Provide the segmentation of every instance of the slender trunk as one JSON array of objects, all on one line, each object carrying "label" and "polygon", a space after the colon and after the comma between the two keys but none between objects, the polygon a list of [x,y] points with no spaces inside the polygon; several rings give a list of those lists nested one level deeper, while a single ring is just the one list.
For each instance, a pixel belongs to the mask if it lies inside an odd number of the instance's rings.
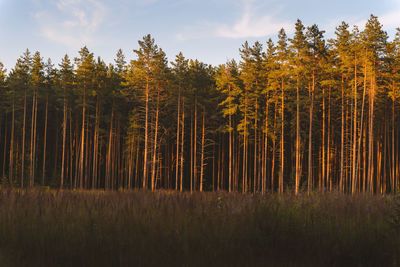
[{"label": "slender trunk", "polygon": [[205,109],[203,106],[203,114],[202,129],[202,133],[201,158],[201,164],[200,169],[201,167],[200,178],[200,192],[202,192],[203,188],[203,184],[204,166],[204,154],[205,136]]},{"label": "slender trunk", "polygon": [[331,124],[331,87],[329,87],[328,106],[328,123],[327,142],[327,158],[326,177],[326,184],[327,190],[330,185],[330,163],[331,157],[330,159],[331,154],[330,147],[330,142]]},{"label": "slender trunk", "polygon": [[323,110],[322,123],[322,171],[320,179],[319,177],[320,183],[319,182],[320,188],[320,193],[321,191],[324,192],[325,190],[325,167],[326,169],[325,160],[326,156],[325,151],[325,128],[326,130],[325,122],[326,118],[325,111],[325,89],[326,88],[322,87],[322,112]]},{"label": "slender trunk", "polygon": [[45,115],[45,121],[44,138],[43,156],[42,179],[42,186],[44,186],[45,182],[45,176],[46,158],[46,154],[47,136],[47,131],[48,113],[48,96],[46,96],[46,100]]},{"label": "slender trunk", "polygon": [[268,120],[269,102],[269,94],[267,94],[266,104],[266,108],[265,127],[265,133],[264,150],[264,154],[263,171],[263,175],[262,192],[264,193],[266,189],[267,172],[267,168],[268,142]]},{"label": "slender trunk", "polygon": [[193,143],[194,147],[193,164],[194,186],[194,190],[198,189],[197,188],[197,94],[195,97],[195,104],[194,109],[195,107],[194,118],[194,139]]},{"label": "slender trunk", "polygon": [[296,167],[295,173],[296,171],[295,186],[295,193],[297,196],[299,189],[301,176],[300,169],[300,98],[299,93],[300,81],[299,74],[297,74],[297,86],[296,90],[297,94],[296,109],[296,165],[295,169]]},{"label": "slender trunk", "polygon": [[136,154],[135,171],[135,187],[139,187],[138,181],[139,177],[138,178],[139,174],[139,154],[140,146],[139,142],[137,142],[136,149]]},{"label": "slender trunk", "polygon": [[3,178],[5,178],[6,172],[5,174],[6,166],[6,162],[7,144],[7,140],[8,128],[7,130],[8,122],[8,117],[6,113],[5,119],[4,136],[4,140],[3,159],[2,170],[3,168],[2,177]]},{"label": "slender trunk", "polygon": [[191,109],[190,116],[190,124],[191,122],[190,129],[190,192],[194,191],[193,190],[193,109]]},{"label": "slender trunk", "polygon": [[153,153],[152,174],[151,179],[151,190],[154,191],[155,187],[155,180],[156,162],[157,148],[158,130],[159,109],[159,95],[160,93],[158,88],[157,97],[156,111],[155,126],[154,144]]},{"label": "slender trunk", "polygon": [[85,127],[86,107],[86,89],[84,85],[83,99],[82,116],[82,126],[81,135],[80,154],[80,161],[79,165],[80,170],[79,181],[79,188],[82,189],[83,189],[84,169],[84,157],[85,137]]},{"label": "slender trunk", "polygon": [[256,98],[255,109],[255,126],[254,130],[255,134],[254,141],[254,159],[253,157],[254,162],[253,181],[253,191],[255,194],[256,190],[256,186],[257,168],[257,157],[258,159],[257,150],[257,135],[258,129],[257,125],[258,119],[258,102]]},{"label": "slender trunk", "polygon": [[[275,164],[276,144],[276,138],[274,138],[273,137],[273,142],[272,159],[271,176],[271,188],[272,194],[274,191],[274,178],[275,174],[274,172],[275,168]],[[275,102],[274,114],[274,118],[273,135],[275,137],[276,135],[276,128],[277,106]]]},{"label": "slender trunk", "polygon": [[243,148],[243,193],[246,193],[247,191],[247,99],[245,96],[245,103],[244,122],[245,122],[244,129],[243,137],[244,141]]},{"label": "slender trunk", "polygon": [[178,185],[179,167],[179,144],[180,126],[180,88],[179,86],[178,93],[178,99],[177,103],[178,105],[177,120],[177,124],[176,143],[176,167],[175,171],[176,177],[175,186],[175,190],[178,190]]},{"label": "slender trunk", "polygon": [[215,189],[215,160],[216,162],[215,157],[215,142],[213,145],[213,150],[212,165],[213,165],[212,172],[212,190],[214,193]]},{"label": "slender trunk", "polygon": [[182,101],[182,120],[181,137],[181,144],[180,163],[181,167],[180,165],[181,170],[180,175],[180,190],[182,193],[183,189],[183,170],[184,164],[183,166],[184,160],[184,156],[183,158],[184,152],[184,124],[185,120],[184,115],[184,98]]},{"label": "slender trunk", "polygon": [[354,126],[353,133],[353,159],[352,166],[353,164],[352,172],[353,170],[352,177],[352,194],[353,194],[357,191],[356,186],[357,186],[356,179],[356,152],[357,124],[357,60],[355,56],[354,76],[354,121],[353,128]]},{"label": "slender trunk", "polygon": [[374,173],[373,168],[374,170],[373,151],[373,140],[374,138],[373,133],[374,113],[374,96],[375,84],[374,75],[372,71],[371,75],[370,96],[370,100],[369,104],[370,108],[369,117],[369,138],[368,142],[369,146],[368,167],[368,190],[372,195],[373,191],[373,177]]},{"label": "slender trunk", "polygon": [[[364,70],[364,76],[363,93],[363,97],[361,110],[360,125],[360,130],[359,134],[358,147],[357,151],[358,151],[357,155],[356,170],[355,176],[357,177],[357,175],[359,167],[360,158],[361,142],[362,137],[363,133],[363,129],[364,107],[365,103],[366,87],[366,80],[367,68],[365,63]],[[365,179],[363,179],[363,192],[365,192]],[[363,176],[365,175],[365,163],[364,165]],[[365,155],[365,144],[363,148],[364,153]],[[364,159],[365,161],[365,157],[364,155]]]},{"label": "slender trunk", "polygon": [[281,98],[281,168],[279,186],[279,192],[282,193],[283,193],[283,186],[284,168],[284,82],[282,78],[281,89],[282,93]]},{"label": "slender trunk", "polygon": [[311,102],[309,114],[309,121],[310,119],[309,128],[309,144],[308,163],[308,195],[313,188],[312,187],[312,132],[313,112],[314,99],[315,79],[315,74],[313,70],[312,79],[312,87],[310,92]]},{"label": "slender trunk", "polygon": [[35,175],[36,169],[36,144],[37,136],[36,138],[37,132],[37,104],[38,102],[37,93],[36,91],[35,97],[35,101],[34,124],[34,137],[33,142],[34,140],[33,147],[33,178],[34,180],[36,173]]},{"label": "slender trunk", "polygon": [[148,143],[148,123],[149,115],[148,117],[149,110],[149,106],[148,108],[149,102],[149,78],[147,75],[146,79],[146,83],[145,100],[145,146],[144,150],[143,169],[143,179],[142,184],[143,182],[142,188],[145,189],[146,189],[147,172],[147,163]]},{"label": "slender trunk", "polygon": [[[231,192],[232,190],[232,128],[232,117],[230,112],[229,114],[229,177],[228,192]],[[228,94],[230,100],[231,98],[231,86],[229,85],[228,90]],[[229,108],[231,111],[231,100],[229,103]]]},{"label": "slender trunk", "polygon": [[110,126],[109,136],[108,145],[107,155],[106,174],[105,189],[110,189],[112,186],[112,182],[111,182],[113,174],[111,165],[112,163],[111,157],[112,153],[112,141],[113,133],[114,109],[114,103],[112,107]]},{"label": "slender trunk", "polygon": [[14,97],[13,95],[12,112],[12,122],[11,131],[10,150],[9,169],[9,183],[11,187],[13,186],[12,181],[13,183],[13,170],[14,148],[14,135],[15,117],[15,108]]},{"label": "slender trunk", "polygon": [[344,122],[345,118],[344,109],[344,76],[342,73],[341,86],[341,95],[342,101],[341,110],[342,114],[341,117],[341,150],[340,169],[340,173],[339,188],[339,192],[342,192],[343,190],[343,178],[344,172],[343,174],[344,168],[344,129],[345,125]]},{"label": "slender trunk", "polygon": [[95,124],[94,135],[93,148],[93,152],[92,181],[92,189],[98,188],[97,187],[97,183],[98,163],[98,144],[99,132],[98,134],[99,128],[99,100],[97,96],[96,107]]},{"label": "slender trunk", "polygon": [[26,90],[25,88],[24,95],[24,109],[23,126],[23,130],[22,145],[22,149],[21,168],[21,188],[25,187],[24,186],[24,179],[25,161],[25,145],[26,127]]},{"label": "slender trunk", "polygon": [[393,80],[392,84],[393,88],[392,105],[392,164],[391,168],[392,174],[392,187],[391,189],[394,194],[395,192],[395,187],[394,189],[395,179],[395,138],[395,130],[394,132],[395,126],[395,85],[395,81]]},{"label": "slender trunk", "polygon": [[67,121],[67,110],[66,95],[65,88],[64,91],[64,96],[63,115],[63,140],[62,159],[61,174],[60,185],[60,189],[63,189],[64,179],[64,172],[65,154],[66,135]]},{"label": "slender trunk", "polygon": [[35,92],[34,90],[32,97],[32,103],[31,122],[31,135],[30,154],[30,174],[29,183],[29,187],[32,187],[33,185],[33,178],[34,180],[33,173],[33,166],[34,168],[33,160],[34,156],[33,154],[34,148],[33,150],[34,140],[34,125],[35,109],[34,111],[35,103]]}]

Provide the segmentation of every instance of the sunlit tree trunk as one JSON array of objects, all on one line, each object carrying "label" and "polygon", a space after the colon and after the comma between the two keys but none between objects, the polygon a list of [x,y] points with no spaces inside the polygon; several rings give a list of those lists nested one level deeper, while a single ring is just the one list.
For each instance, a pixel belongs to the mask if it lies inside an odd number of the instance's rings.
[{"label": "sunlit tree trunk", "polygon": [[23,130],[22,145],[22,149],[21,168],[21,188],[25,187],[24,186],[24,179],[25,161],[25,147],[26,129],[26,88],[24,91],[24,109],[23,126]]},{"label": "sunlit tree trunk", "polygon": [[179,86],[178,93],[178,98],[177,102],[178,106],[177,119],[177,124],[176,143],[176,166],[175,171],[176,177],[175,186],[175,190],[178,190],[178,184],[179,166],[179,144],[180,126],[180,104],[181,100],[180,93],[180,88]]},{"label": "sunlit tree trunk", "polygon": [[203,184],[204,166],[204,155],[205,137],[205,109],[203,106],[203,114],[202,129],[202,133],[201,156],[201,162],[200,169],[201,167],[200,176],[200,192],[204,191],[203,190]]},{"label": "sunlit tree trunk", "polygon": [[184,124],[185,120],[184,113],[185,115],[184,104],[184,98],[182,101],[182,120],[181,137],[181,146],[180,163],[181,167],[180,180],[180,190],[182,193],[183,189],[183,173],[184,167],[183,162],[184,164],[184,158],[183,154],[184,150]]},{"label": "sunlit tree trunk", "polygon": [[344,129],[345,125],[344,120],[345,120],[344,101],[344,76],[342,73],[341,88],[341,101],[342,99],[341,108],[341,119],[341,148],[340,171],[339,189],[339,193],[340,192],[344,191],[343,190],[344,166]]},{"label": "sunlit tree trunk", "polygon": [[283,187],[284,169],[284,87],[283,80],[282,78],[281,87],[281,130],[281,168],[279,186],[279,192],[282,193],[283,193]]},{"label": "sunlit tree trunk", "polygon": [[193,188],[195,190],[197,190],[197,95],[195,95],[195,101],[194,110],[195,108],[194,115],[194,139],[193,144],[194,148],[193,157],[193,179],[194,177]]},{"label": "sunlit tree trunk", "polygon": [[156,160],[158,140],[158,130],[159,112],[159,90],[158,88],[157,99],[156,109],[155,128],[154,140],[153,155],[152,171],[151,182],[151,190],[154,191],[155,187],[155,178],[156,164]]},{"label": "sunlit tree trunk", "polygon": [[312,133],[313,113],[314,99],[315,79],[315,74],[313,70],[312,77],[312,85],[310,94],[311,102],[309,114],[310,118],[308,119],[310,120],[309,127],[309,144],[308,163],[308,195],[313,188],[312,185]]},{"label": "sunlit tree trunk", "polygon": [[356,187],[357,186],[356,179],[356,152],[357,124],[357,59],[355,56],[354,76],[354,110],[353,127],[354,125],[353,132],[353,148],[352,177],[352,194],[353,194],[357,191]]},{"label": "sunlit tree trunk", "polygon": [[143,182],[142,188],[144,189],[146,188],[147,172],[147,165],[148,141],[148,120],[149,106],[148,108],[149,102],[149,78],[150,77],[146,76],[146,82],[145,101],[145,146],[144,150],[143,169],[143,179],[142,184]]},{"label": "sunlit tree trunk", "polygon": [[300,169],[300,98],[299,93],[300,81],[299,74],[297,74],[297,81],[296,92],[297,96],[296,107],[296,163],[295,170],[296,174],[295,181],[295,193],[297,196],[299,189],[301,176]]}]

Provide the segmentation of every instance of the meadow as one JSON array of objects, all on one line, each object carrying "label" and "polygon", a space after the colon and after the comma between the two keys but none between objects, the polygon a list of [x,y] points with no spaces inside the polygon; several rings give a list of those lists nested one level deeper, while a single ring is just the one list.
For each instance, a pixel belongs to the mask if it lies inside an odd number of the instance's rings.
[{"label": "meadow", "polygon": [[400,264],[400,201],[396,196],[366,195],[351,196],[335,193],[305,195],[283,194],[241,194],[221,192],[209,193],[180,193],[165,191],[154,192],[138,191],[114,192],[100,191],[4,190],[0,190],[0,266],[7,266],[395,266]]}]

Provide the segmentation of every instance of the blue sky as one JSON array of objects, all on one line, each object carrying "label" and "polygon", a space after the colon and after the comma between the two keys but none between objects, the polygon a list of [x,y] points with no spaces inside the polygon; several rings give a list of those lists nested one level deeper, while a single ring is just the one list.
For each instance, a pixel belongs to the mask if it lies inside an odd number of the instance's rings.
[{"label": "blue sky", "polygon": [[66,52],[71,57],[75,57],[79,49],[85,44],[97,56],[101,56],[107,63],[112,62],[118,49],[122,48],[128,60],[134,58],[132,50],[138,48],[137,41],[149,32],[155,39],[157,44],[165,51],[171,62],[180,50],[188,58],[196,58],[207,63],[215,65],[223,63],[232,58],[238,58],[238,50],[245,41],[253,42],[258,40],[264,43],[270,37],[274,39],[279,29],[283,27],[289,35],[293,31],[295,19],[300,18],[306,26],[315,23],[326,32],[326,37],[332,37],[335,27],[343,20],[352,25],[363,26],[371,13],[378,16],[385,29],[393,37],[396,28],[400,26],[400,0],[342,0],[330,1],[306,0],[302,1],[290,0],[205,0],[201,1],[189,0],[21,0],[0,0],[0,60],[9,70],[13,67],[18,57],[28,48],[32,51],[40,51],[43,57],[52,59],[57,64]]}]

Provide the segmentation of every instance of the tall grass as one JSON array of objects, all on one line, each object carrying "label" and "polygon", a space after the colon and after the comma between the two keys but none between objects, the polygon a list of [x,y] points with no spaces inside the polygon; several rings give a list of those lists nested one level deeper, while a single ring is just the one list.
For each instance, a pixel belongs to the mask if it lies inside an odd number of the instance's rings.
[{"label": "tall grass", "polygon": [[289,266],[393,266],[400,264],[400,248],[399,228],[394,226],[392,218],[397,215],[392,212],[397,202],[394,197],[374,196],[358,196],[354,197],[332,193],[298,197],[290,194],[282,195],[251,195],[216,193],[131,192],[73,191],[4,191],[0,192],[0,264],[7,266]]}]

